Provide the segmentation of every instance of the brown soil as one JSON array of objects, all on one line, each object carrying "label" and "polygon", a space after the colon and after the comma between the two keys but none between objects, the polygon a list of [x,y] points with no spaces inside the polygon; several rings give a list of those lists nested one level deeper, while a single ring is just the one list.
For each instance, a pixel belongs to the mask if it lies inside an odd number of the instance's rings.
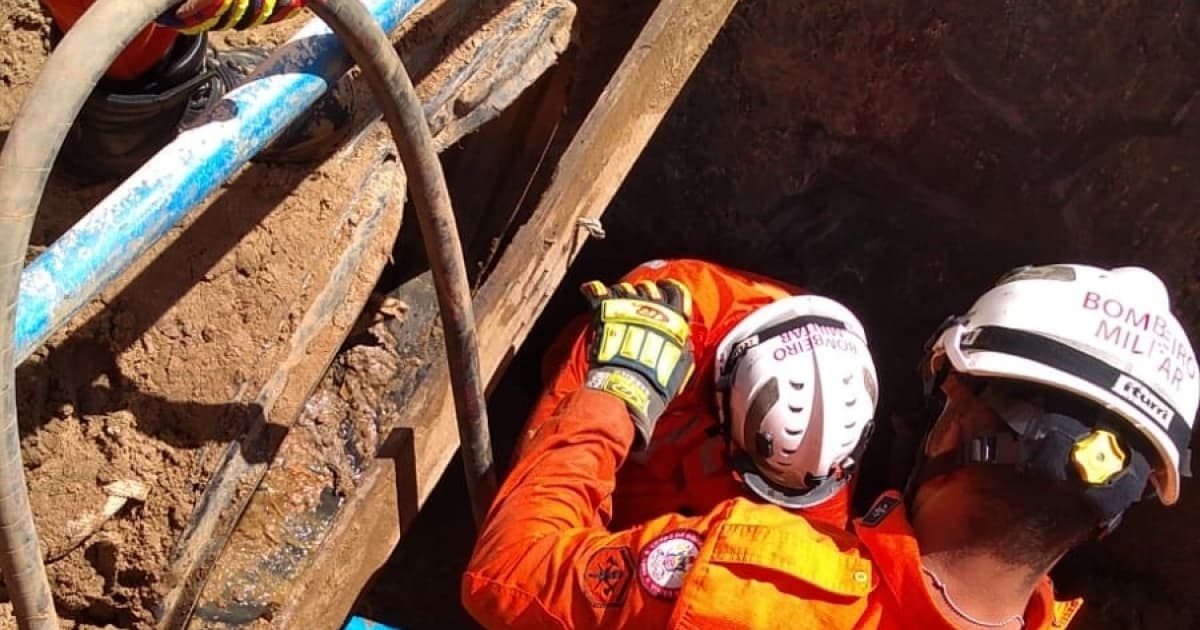
[{"label": "brown soil", "polygon": [[[60,613],[71,627],[148,627],[165,594],[178,585],[166,577],[180,536],[230,441],[245,432],[247,420],[265,411],[269,422],[287,424],[303,407],[305,412],[292,430],[317,436],[288,443],[313,445],[319,452],[279,452],[271,465],[303,475],[317,469],[314,484],[331,478],[335,495],[346,488],[357,464],[334,456],[333,447],[348,429],[366,454],[375,448],[371,422],[357,422],[379,401],[363,402],[380,387],[369,376],[386,372],[371,367],[388,354],[372,338],[344,354],[306,407],[304,382],[314,384],[324,367],[314,346],[330,354],[354,319],[359,301],[339,306],[330,332],[319,332],[335,344],[312,342],[303,368],[289,375],[274,409],[260,410],[253,403],[277,365],[294,359],[302,316],[328,275],[335,256],[362,217],[340,204],[351,198],[371,161],[362,155],[372,143],[364,140],[318,168],[251,165],[214,197],[202,216],[187,221],[22,367],[19,374],[24,449],[35,516],[50,561],[49,570]],[[0,138],[10,123],[48,53],[48,22],[34,0],[15,0],[0,8],[4,46],[0,53]],[[440,39],[417,32],[405,42],[420,95],[429,100],[455,67],[473,56],[485,37],[512,20],[504,13],[485,9],[473,37]],[[51,176],[32,236],[31,259],[112,189],[111,185],[83,186],[57,173]],[[275,46],[304,21],[304,17],[275,27],[212,36],[217,46]],[[143,500],[108,497],[123,490],[113,482],[138,482],[149,490]],[[359,273],[350,292],[357,301],[369,291],[376,273]],[[250,512],[246,527],[261,521],[267,538],[274,536],[273,515]],[[470,3],[449,2],[436,19],[451,20]],[[125,501],[112,518],[96,517],[108,501]],[[357,113],[359,129],[375,114],[368,104]],[[448,89],[442,111],[462,106]],[[364,84],[354,83],[359,103],[369,103]],[[384,252],[375,252],[367,269],[379,270]],[[463,135],[459,129],[443,129],[438,141]],[[397,305],[383,303],[377,312],[398,316]],[[375,182],[400,190],[403,181]],[[260,493],[284,492],[265,485]],[[394,209],[386,221],[399,223]],[[451,63],[432,63],[449,54]]]},{"label": "brown soil", "polygon": [[[50,561],[49,572],[60,613],[71,627],[147,627],[166,585],[161,580],[173,547],[226,444],[240,432],[255,410],[249,405],[289,349],[289,342],[310,301],[329,275],[334,257],[362,217],[340,204],[353,197],[370,160],[350,153],[364,150],[362,142],[319,168],[252,165],[210,200],[205,214],[190,218],[107,291],[19,370],[19,390],[23,448],[35,518]],[[46,56],[48,24],[34,0],[15,0],[0,7],[0,135],[7,128]],[[31,255],[67,228],[109,190],[109,185],[82,187],[58,173],[50,180],[33,234]],[[145,500],[130,500],[110,519],[96,516],[108,498],[105,488],[114,481],[138,481],[149,490]],[[230,43],[271,45],[285,38],[303,19],[273,28],[229,36]]]}]

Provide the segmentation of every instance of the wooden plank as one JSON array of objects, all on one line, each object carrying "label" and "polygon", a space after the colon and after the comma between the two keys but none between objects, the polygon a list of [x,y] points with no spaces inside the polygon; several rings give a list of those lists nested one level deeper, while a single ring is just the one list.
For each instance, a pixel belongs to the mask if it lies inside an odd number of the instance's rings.
[{"label": "wooden plank", "polygon": [[[352,324],[365,295],[344,299],[330,294],[329,306],[314,325],[336,342],[319,354],[306,346],[297,348],[299,362],[316,369],[298,379],[289,365],[281,365],[255,402],[265,416],[277,419],[271,426],[259,421],[260,430],[231,445],[176,550],[159,619],[160,627],[200,626],[209,622],[232,626],[251,623],[270,614],[274,603],[289,586],[290,573],[309,550],[303,542],[291,543],[287,561],[270,556],[271,539],[297,541],[291,529],[311,530],[313,513],[320,512],[323,487],[320,475],[307,479],[306,469],[320,469],[327,463],[304,436],[282,438],[279,429],[290,431],[301,404],[280,408],[274,403],[280,387],[291,387],[290,403],[300,403],[310,394]],[[417,89],[426,96],[427,113],[439,150],[456,142],[501,113],[545,71],[567,45],[575,8],[568,0],[509,0],[505,3],[489,2],[480,15],[462,16],[455,12],[435,13],[441,24],[448,16],[465,19],[460,46],[440,50],[446,57],[427,73]],[[295,492],[317,495],[312,504],[275,504],[267,492],[251,493],[268,474],[305,486]],[[233,529],[238,518],[261,525],[256,532]],[[436,302],[417,304],[431,323],[437,312]],[[382,189],[403,192],[402,176]],[[391,212],[398,227],[400,211],[396,207]],[[423,350],[425,356],[440,353],[440,348]],[[364,271],[378,278],[379,266]],[[269,509],[273,517],[254,516]],[[386,243],[392,243],[396,232],[392,229]],[[442,6],[453,8],[463,3],[448,3]],[[346,314],[347,303],[355,312]],[[266,484],[278,488],[286,483]],[[251,462],[246,453],[256,454]]]},{"label": "wooden plank", "polygon": [[[737,0],[662,0],[562,158],[555,177],[529,223],[523,226],[476,298],[482,367],[493,380],[523,341],[587,237],[578,220],[600,217],[730,12]],[[426,380],[421,389],[432,394],[427,402],[407,401],[401,426],[382,454],[396,453],[396,459],[379,461],[368,469],[356,493],[350,498],[323,543],[320,552],[295,580],[293,590],[272,620],[281,627],[336,628],[346,618],[363,586],[385,562],[401,536],[403,522],[413,516],[396,498],[414,495],[418,506],[429,495],[459,444],[447,375],[443,365]]]},{"label": "wooden plank", "polygon": [[[533,203],[527,198],[531,191],[540,192],[549,180],[548,173],[555,165],[552,152],[557,137],[561,130],[564,112],[567,105],[571,74],[568,70],[549,74],[540,86],[539,98],[523,109],[514,108],[512,112],[522,119],[521,127],[525,132],[517,136],[509,135],[506,142],[497,142],[498,138],[488,138],[492,144],[504,146],[505,153],[501,156],[487,150],[488,142],[477,142],[467,148],[471,155],[479,154],[490,157],[491,168],[497,171],[483,195],[476,198],[480,217],[467,247],[468,267],[475,276],[476,290],[481,285],[512,235],[533,210]],[[470,188],[469,181],[489,181],[480,160],[471,160],[476,168],[456,169],[455,178],[465,190]],[[575,60],[566,58],[564,65],[570,66]],[[507,168],[496,169],[503,163]]]},{"label": "wooden plank", "polygon": [[329,256],[336,262],[303,311],[295,331],[287,338],[287,350],[245,409],[247,431],[237,440],[230,443],[179,539],[165,581],[174,586],[165,593],[161,604],[160,627],[181,627],[191,609],[191,603],[223,541],[241,512],[245,487],[260,479],[289,424],[285,419],[295,416],[339,348],[385,264],[401,224],[405,176],[390,154],[395,149],[384,130],[375,128],[348,150],[338,153],[343,162],[369,162],[371,166],[336,224],[354,226],[351,238]]},{"label": "wooden plank", "polygon": [[[287,593],[293,573],[305,559],[306,553],[321,542],[307,534],[324,529],[337,513],[340,502],[336,494],[340,474],[349,477],[362,472],[360,467],[341,465],[344,426],[337,422],[340,410],[330,406],[344,404],[336,392],[342,373],[354,370],[353,360],[344,354],[335,361],[316,395],[311,397],[298,421],[275,455],[268,476],[257,489],[221,558],[212,564],[212,572],[189,623],[192,628],[218,627],[223,628],[258,627],[263,618],[270,618],[280,593]],[[423,362],[418,358],[436,356],[442,346],[440,336],[427,334],[436,325],[437,303],[431,275],[426,273],[405,284],[405,290],[395,295],[407,305],[399,335],[389,341],[393,371],[390,375],[398,394],[412,396],[428,369],[428,359]],[[411,505],[416,498],[406,497],[403,503]],[[403,445],[403,436],[397,436],[397,443]]]}]

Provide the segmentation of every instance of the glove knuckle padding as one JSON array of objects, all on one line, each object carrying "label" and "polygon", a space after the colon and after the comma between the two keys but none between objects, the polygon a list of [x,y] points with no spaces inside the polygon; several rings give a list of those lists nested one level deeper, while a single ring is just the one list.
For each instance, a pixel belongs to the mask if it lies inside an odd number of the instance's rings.
[{"label": "glove knuckle padding", "polygon": [[251,4],[250,0],[233,0],[232,4],[218,23],[212,30],[229,30],[239,23]]},{"label": "glove knuckle padding", "polygon": [[303,3],[299,0],[212,0],[208,2],[193,0],[158,18],[157,23],[189,35],[195,35],[209,31],[220,30],[243,30],[264,24],[278,22],[294,14]]},{"label": "glove knuckle padding", "polygon": [[690,290],[684,285],[678,281],[673,279],[666,279],[658,282],[668,304],[688,318],[692,317],[692,302]]},{"label": "glove knuckle padding", "polygon": [[244,30],[261,25],[266,22],[268,18],[272,16],[276,9],[276,4],[275,0],[250,0],[250,4],[248,9],[241,18],[232,28],[239,30]]},{"label": "glove knuckle padding", "polygon": [[184,3],[160,16],[156,21],[160,25],[178,30],[185,34],[198,34],[212,29],[219,24],[234,5],[234,0],[218,0],[206,2],[199,0],[194,0]]},{"label": "glove knuckle padding", "polygon": [[687,322],[678,314],[663,306],[640,300],[618,299],[605,301],[601,306],[602,327],[596,356],[597,360],[637,371],[648,378],[660,394],[667,395],[673,382],[675,368],[680,362],[688,335]]},{"label": "glove knuckle padding", "polygon": [[591,281],[585,283],[580,286],[580,291],[587,301],[592,309],[598,308],[601,300],[608,296],[609,292],[609,288],[599,281]]},{"label": "glove knuckle padding", "polygon": [[689,318],[668,303],[668,289],[678,294],[677,285],[622,282],[606,288],[598,283],[587,283],[580,288],[593,305],[595,315],[593,340],[589,348],[590,371],[587,386],[614,394],[624,400],[648,432],[665,407],[687,383],[693,371]]},{"label": "glove knuckle padding", "polygon": [[664,298],[663,294],[659,287],[654,282],[647,280],[643,280],[638,283],[639,291],[640,295],[652,301],[662,301]]},{"label": "glove knuckle padding", "polygon": [[619,299],[615,300],[606,300],[601,306],[600,316],[604,323],[612,322],[636,326],[641,329],[657,331],[678,344],[684,343],[689,335],[689,323],[681,314],[664,305],[640,299]]}]

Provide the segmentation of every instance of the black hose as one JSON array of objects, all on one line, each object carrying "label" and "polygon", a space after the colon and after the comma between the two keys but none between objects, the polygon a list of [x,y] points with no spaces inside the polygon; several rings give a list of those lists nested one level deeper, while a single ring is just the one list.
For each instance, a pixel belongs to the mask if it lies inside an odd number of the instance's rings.
[{"label": "black hose", "polygon": [[30,509],[21,455],[14,387],[14,347],[15,310],[22,269],[31,228],[48,176],[70,126],[95,85],[122,50],[144,26],[175,4],[178,0],[143,0],[96,3],[66,35],[49,59],[13,123],[0,156],[0,311],[0,441],[0,567],[21,630],[57,630],[59,626]]},{"label": "black hose", "polygon": [[[30,508],[21,455],[15,396],[14,326],[19,284],[32,224],[50,172],[70,126],[101,77],[136,34],[157,17],[177,5],[179,0],[108,0],[95,3],[67,33],[48,60],[11,127],[0,157],[0,444],[0,567],[21,630],[55,630],[59,627]],[[471,297],[447,188],[421,106],[401,61],[377,22],[357,0],[316,0],[311,8],[329,24],[363,70],[381,105],[406,168],[438,294],[473,513],[479,523],[496,491]]]},{"label": "black hose", "polygon": [[433,274],[444,331],[445,343],[454,396],[457,422],[473,515],[477,525],[482,521],[496,492],[496,483],[483,382],[480,374],[477,336],[471,296],[459,237],[445,179],[421,103],[400,58],[383,30],[358,0],[308,0],[306,5],[330,27],[361,69],[377,99],[394,138],[407,176],[427,255]]}]

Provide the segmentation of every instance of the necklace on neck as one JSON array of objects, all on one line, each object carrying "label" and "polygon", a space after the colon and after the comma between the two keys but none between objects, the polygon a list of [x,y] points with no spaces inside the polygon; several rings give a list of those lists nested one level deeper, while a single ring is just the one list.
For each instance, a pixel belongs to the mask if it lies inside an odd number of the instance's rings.
[{"label": "necklace on neck", "polygon": [[921,568],[931,579],[934,585],[940,592],[944,600],[954,613],[963,619],[975,625],[990,628],[1000,628],[1017,621],[1020,628],[1025,628],[1025,621],[1022,614],[1016,614],[1001,621],[997,622],[990,622],[976,618],[967,613],[953,601],[944,582],[939,577],[926,567]]}]

